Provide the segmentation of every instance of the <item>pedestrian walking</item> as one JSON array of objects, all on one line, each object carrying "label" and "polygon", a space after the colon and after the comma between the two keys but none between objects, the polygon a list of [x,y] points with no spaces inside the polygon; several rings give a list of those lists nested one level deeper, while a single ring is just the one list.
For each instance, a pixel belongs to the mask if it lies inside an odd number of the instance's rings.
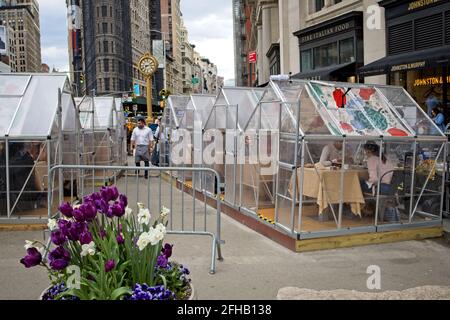
[{"label": "pedestrian walking", "polygon": [[[138,121],[138,126],[133,130],[131,139],[131,143],[132,147],[135,151],[135,162],[137,167],[140,167],[141,162],[143,161],[146,167],[150,167],[150,154],[152,153],[153,143],[154,139],[152,130],[146,126],[145,119],[141,118]],[[148,179],[148,171],[146,170],[144,175],[145,179]]]}]

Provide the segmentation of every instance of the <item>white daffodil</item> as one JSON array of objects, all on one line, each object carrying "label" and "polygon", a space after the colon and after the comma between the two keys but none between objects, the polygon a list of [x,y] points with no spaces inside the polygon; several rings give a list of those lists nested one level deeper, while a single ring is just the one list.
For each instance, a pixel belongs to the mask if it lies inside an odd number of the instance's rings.
[{"label": "white daffodil", "polygon": [[130,219],[133,213],[133,210],[131,208],[127,207],[126,206],[124,218],[128,220]]},{"label": "white daffodil", "polygon": [[95,244],[96,243],[92,242],[91,243],[83,245],[82,244],[82,249],[81,256],[83,257],[87,257],[85,256],[91,255],[91,256],[95,255],[96,251]]},{"label": "white daffodil", "polygon": [[147,209],[142,209],[142,207],[139,211],[138,216],[138,223],[142,225],[148,225],[150,224],[151,216],[150,211]]},{"label": "white daffodil", "polygon": [[145,233],[145,232],[141,234],[137,242],[137,246],[138,246],[140,251],[143,251],[148,245],[151,241],[151,238],[150,233]]},{"label": "white daffodil", "polygon": [[57,221],[54,219],[49,219],[48,223],[47,225],[50,231],[54,231],[57,227]]},{"label": "white daffodil", "polygon": [[155,228],[151,228],[149,232],[150,236],[150,240],[152,245],[156,245],[163,240],[166,234],[166,228],[164,225],[160,224],[158,224]]},{"label": "white daffodil", "polygon": [[45,254],[46,249],[43,247],[39,247],[41,248],[37,248],[37,249],[42,256],[46,255]]},{"label": "white daffodil", "polygon": [[141,209],[145,209],[145,205],[142,203],[137,203],[138,208]]},{"label": "white daffodil", "polygon": [[168,217],[168,216],[170,213],[170,209],[166,208],[167,207],[162,207],[161,213],[160,216],[162,220],[163,218],[163,220]]},{"label": "white daffodil", "polygon": [[25,242],[25,246],[24,246],[26,250],[33,248],[36,248],[35,241],[30,241],[26,240]]}]

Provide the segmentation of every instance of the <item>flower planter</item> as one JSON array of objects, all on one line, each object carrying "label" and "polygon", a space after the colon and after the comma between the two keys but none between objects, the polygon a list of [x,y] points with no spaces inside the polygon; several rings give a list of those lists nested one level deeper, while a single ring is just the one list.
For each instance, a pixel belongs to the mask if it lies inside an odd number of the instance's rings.
[{"label": "flower planter", "polygon": [[[197,293],[194,286],[193,286],[191,282],[190,286],[191,290],[191,294],[189,298],[189,299],[186,300],[193,301],[198,300]],[[50,288],[51,290],[51,286],[47,288],[40,294],[38,301],[42,301],[45,294]]]}]

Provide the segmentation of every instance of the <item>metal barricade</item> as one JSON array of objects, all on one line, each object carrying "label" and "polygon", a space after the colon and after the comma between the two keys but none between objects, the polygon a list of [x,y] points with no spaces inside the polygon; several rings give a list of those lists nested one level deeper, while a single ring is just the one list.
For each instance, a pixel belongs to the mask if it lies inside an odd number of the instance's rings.
[{"label": "metal barricade", "polygon": [[[206,168],[137,167],[119,166],[55,166],[49,171],[48,182],[52,191],[52,184],[59,180],[55,177],[65,176],[78,177],[70,181],[70,186],[58,195],[48,192],[48,218],[54,218],[60,215],[56,205],[65,202],[76,203],[91,193],[98,191],[101,186],[110,186],[115,185],[121,193],[127,195],[130,208],[137,212],[137,203],[142,203],[153,213],[160,212],[163,206],[170,209],[167,229],[169,234],[196,236],[208,236],[212,238],[211,261],[210,273],[214,274],[216,270],[216,254],[219,261],[222,261],[221,244],[225,243],[221,239],[221,203],[218,197],[214,200],[216,208],[209,206],[206,192],[198,191],[199,187],[195,187],[196,175],[210,175],[215,177],[220,184],[220,176],[216,171]],[[192,176],[192,185],[186,183],[184,176]],[[144,176],[148,174],[148,180]]]}]

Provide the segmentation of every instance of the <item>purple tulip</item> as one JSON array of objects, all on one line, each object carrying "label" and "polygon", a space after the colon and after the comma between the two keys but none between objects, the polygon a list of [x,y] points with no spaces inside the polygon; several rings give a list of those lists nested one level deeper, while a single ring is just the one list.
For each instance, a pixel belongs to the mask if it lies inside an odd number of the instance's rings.
[{"label": "purple tulip", "polygon": [[68,235],[69,240],[74,241],[79,241],[80,237],[80,235],[88,230],[87,225],[85,222],[75,222],[74,224],[73,222],[69,230]]},{"label": "purple tulip", "polygon": [[97,210],[96,210],[95,206],[92,205],[92,203],[84,203],[79,209],[83,214],[86,221],[91,222],[94,220],[97,214]]},{"label": "purple tulip", "polygon": [[115,195],[115,191],[111,188],[107,187],[102,187],[102,189],[100,191],[101,196],[103,200],[105,200],[107,202],[112,201]]},{"label": "purple tulip", "polygon": [[90,232],[83,232],[80,236],[80,240],[81,245],[85,245],[90,244],[93,240],[93,238]]},{"label": "purple tulip", "polygon": [[67,220],[60,219],[58,222],[58,227],[65,236],[67,236],[69,235],[69,231],[71,227],[71,222]]},{"label": "purple tulip", "polygon": [[128,205],[128,200],[127,196],[126,196],[122,194],[119,197],[119,201],[125,209]]},{"label": "purple tulip", "polygon": [[101,200],[95,200],[95,205],[100,212],[104,214],[107,214],[109,208],[108,203],[103,199],[99,199]]},{"label": "purple tulip", "polygon": [[31,268],[34,267],[38,265],[42,262],[42,256],[40,252],[35,248],[31,248],[27,250],[27,255],[19,261],[27,268]]},{"label": "purple tulip", "polygon": [[107,273],[114,269],[116,265],[115,261],[112,259],[110,260],[108,260],[105,265],[105,272]]},{"label": "purple tulip", "polygon": [[157,262],[157,266],[163,268],[167,268],[168,262],[168,260],[165,255],[160,255],[159,257],[158,255]]},{"label": "purple tulip", "polygon": [[101,193],[95,192],[97,193],[94,193],[83,198],[83,203],[87,203],[90,202],[94,203],[97,200],[101,200],[102,198],[100,194]]},{"label": "purple tulip", "polygon": [[53,270],[60,271],[64,269],[68,266],[71,259],[70,252],[69,252],[63,247],[62,246],[58,247],[49,253],[49,256],[50,266]]},{"label": "purple tulip", "polygon": [[59,208],[60,212],[65,216],[69,218],[72,218],[73,216],[73,209],[71,205],[67,202],[68,203],[63,203]]},{"label": "purple tulip", "polygon": [[111,198],[112,201],[116,201],[119,197],[119,192],[116,186],[114,186],[110,188]]},{"label": "purple tulip", "polygon": [[125,241],[122,234],[119,234],[116,238],[116,240],[119,245],[123,245],[125,242]]},{"label": "purple tulip", "polygon": [[57,246],[61,246],[66,243],[67,239],[66,235],[60,230],[54,230],[51,234],[51,242]]},{"label": "purple tulip", "polygon": [[100,236],[103,241],[104,237],[105,239],[107,235],[105,230],[101,230],[100,232]]},{"label": "purple tulip", "polygon": [[84,222],[85,220],[84,213],[80,210],[78,209],[73,211],[73,217],[74,217],[76,221],[80,222]]},{"label": "purple tulip", "polygon": [[164,256],[168,259],[172,256],[172,253],[173,245],[167,244],[165,244],[164,248],[162,250]]},{"label": "purple tulip", "polygon": [[122,217],[125,213],[125,207],[124,207],[119,203],[116,202],[112,207],[111,205],[112,213],[115,217]]}]

